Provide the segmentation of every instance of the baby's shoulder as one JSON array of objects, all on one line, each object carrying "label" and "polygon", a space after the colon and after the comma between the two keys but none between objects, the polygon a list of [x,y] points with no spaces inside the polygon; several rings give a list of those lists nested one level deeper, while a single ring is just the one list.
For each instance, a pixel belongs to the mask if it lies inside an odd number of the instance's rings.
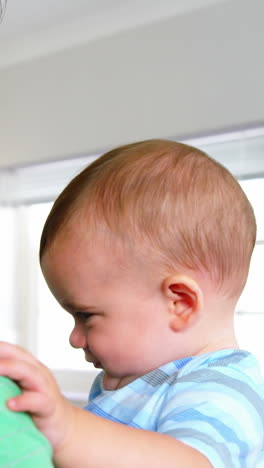
[{"label": "baby's shoulder", "polygon": [[[206,455],[214,466],[240,466],[241,459],[245,462],[245,466],[262,466],[264,449],[263,448],[264,426],[264,382],[257,359],[247,351],[235,349],[227,349],[194,357],[190,359],[171,376],[164,400],[156,423],[157,431],[174,437],[192,446]],[[181,363],[175,362],[176,366]]]},{"label": "baby's shoulder", "polygon": [[180,395],[186,397],[187,393],[190,399],[201,398],[203,394],[207,401],[221,399],[221,401],[239,400],[244,404],[252,405],[257,409],[264,419],[264,379],[258,361],[254,355],[247,351],[238,349],[226,349],[205,354],[194,357],[170,377],[167,395],[168,400]]},{"label": "baby's shoulder", "polygon": [[215,380],[217,376],[230,375],[242,380],[246,380],[254,385],[261,385],[264,383],[264,379],[257,358],[251,353],[247,351],[239,349],[225,349],[223,350],[216,351],[193,357],[185,366],[180,369],[177,375],[178,380],[181,379],[181,380],[193,378],[199,380],[202,375],[205,380],[210,379]]}]

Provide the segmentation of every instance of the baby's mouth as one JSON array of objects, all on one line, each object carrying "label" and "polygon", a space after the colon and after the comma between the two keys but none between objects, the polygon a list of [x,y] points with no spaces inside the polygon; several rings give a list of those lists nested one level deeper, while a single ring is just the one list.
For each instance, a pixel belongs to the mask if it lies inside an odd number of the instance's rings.
[{"label": "baby's mouth", "polygon": [[95,368],[102,368],[102,366],[99,360],[97,360],[93,354],[91,352],[89,348],[84,348],[85,357],[86,361],[94,365]]},{"label": "baby's mouth", "polygon": [[103,369],[103,368],[100,362],[98,360],[97,362],[93,362],[94,367],[99,369]]}]

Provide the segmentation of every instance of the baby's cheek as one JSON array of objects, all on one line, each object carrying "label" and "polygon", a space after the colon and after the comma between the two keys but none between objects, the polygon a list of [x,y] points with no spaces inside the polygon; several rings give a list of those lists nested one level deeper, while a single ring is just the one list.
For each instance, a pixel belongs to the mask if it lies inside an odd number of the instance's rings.
[{"label": "baby's cheek", "polygon": [[137,340],[137,337],[133,336],[128,332],[128,333],[123,330],[118,330],[118,326],[113,329],[102,329],[97,328],[90,330],[89,342],[89,346],[91,350],[105,368],[110,368],[121,373],[126,372],[136,372],[142,360],[141,340]]},{"label": "baby's cheek", "polygon": [[109,336],[107,333],[103,333],[100,329],[95,329],[90,331],[89,336],[89,346],[92,351],[100,358],[107,356],[111,351],[114,345],[114,341]]}]

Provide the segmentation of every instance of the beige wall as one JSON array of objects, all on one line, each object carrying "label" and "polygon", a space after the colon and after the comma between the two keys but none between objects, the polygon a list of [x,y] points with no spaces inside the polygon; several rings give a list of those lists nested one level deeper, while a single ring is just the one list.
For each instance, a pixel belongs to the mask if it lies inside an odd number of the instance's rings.
[{"label": "beige wall", "polygon": [[191,135],[264,122],[264,62],[263,58],[264,36],[263,20],[264,16],[264,0],[231,0],[226,2],[188,14],[91,43],[26,63],[10,67],[0,72],[0,166],[59,158],[75,154],[93,153],[117,144],[143,138]]}]

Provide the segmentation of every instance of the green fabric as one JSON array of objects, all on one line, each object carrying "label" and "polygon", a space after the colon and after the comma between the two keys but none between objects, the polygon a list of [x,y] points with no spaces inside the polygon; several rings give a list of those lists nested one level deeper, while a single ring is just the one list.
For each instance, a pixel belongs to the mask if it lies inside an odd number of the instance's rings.
[{"label": "green fabric", "polygon": [[6,400],[17,395],[21,392],[18,386],[8,378],[0,376],[0,468],[51,468],[54,466],[52,462],[52,451],[48,441],[45,438],[37,429],[28,414],[24,413],[15,413],[9,410],[6,406]]}]

